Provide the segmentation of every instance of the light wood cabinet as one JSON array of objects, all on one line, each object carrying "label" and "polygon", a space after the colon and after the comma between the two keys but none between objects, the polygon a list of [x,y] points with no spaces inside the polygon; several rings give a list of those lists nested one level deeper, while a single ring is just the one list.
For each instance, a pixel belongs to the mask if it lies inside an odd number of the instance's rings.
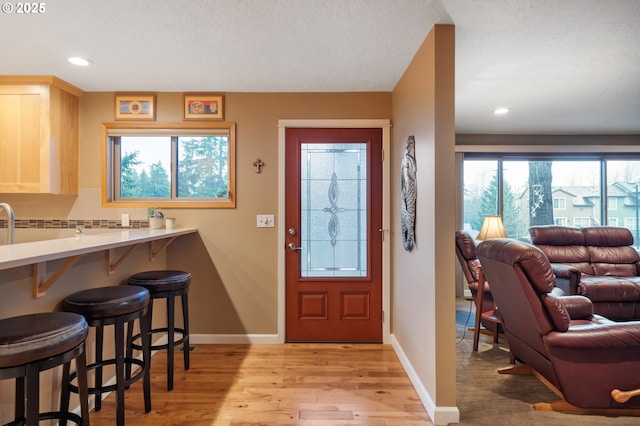
[{"label": "light wood cabinet", "polygon": [[84,93],[79,89],[55,77],[49,76],[0,76],[0,193],[31,193],[78,194],[79,97]]}]

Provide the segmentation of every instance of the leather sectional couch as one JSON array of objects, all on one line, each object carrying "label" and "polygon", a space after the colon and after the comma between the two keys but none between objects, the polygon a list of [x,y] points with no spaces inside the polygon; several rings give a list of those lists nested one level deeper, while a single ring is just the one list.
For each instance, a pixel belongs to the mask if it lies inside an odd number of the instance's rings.
[{"label": "leather sectional couch", "polygon": [[577,228],[552,225],[530,227],[530,233],[533,244],[544,252],[549,260],[556,278],[556,285],[564,290],[567,295],[580,295],[588,297],[593,303],[594,312],[610,319],[618,321],[640,319],[640,255],[632,246],[634,237],[628,229],[617,227],[595,227]]}]

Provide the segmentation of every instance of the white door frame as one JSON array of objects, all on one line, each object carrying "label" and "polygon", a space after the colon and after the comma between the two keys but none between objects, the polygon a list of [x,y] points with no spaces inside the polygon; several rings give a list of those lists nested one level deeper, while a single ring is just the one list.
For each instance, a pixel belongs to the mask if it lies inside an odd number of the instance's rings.
[{"label": "white door frame", "polygon": [[279,133],[278,158],[278,211],[277,218],[278,240],[278,321],[277,340],[280,344],[285,342],[285,308],[286,304],[285,295],[286,286],[285,265],[285,142],[286,128],[378,128],[382,129],[383,159],[382,171],[383,175],[382,201],[383,205],[382,224],[383,234],[382,260],[383,264],[382,275],[383,343],[390,343],[390,279],[391,275],[390,266],[390,175],[390,119],[344,119],[328,120],[286,119],[278,121]]}]

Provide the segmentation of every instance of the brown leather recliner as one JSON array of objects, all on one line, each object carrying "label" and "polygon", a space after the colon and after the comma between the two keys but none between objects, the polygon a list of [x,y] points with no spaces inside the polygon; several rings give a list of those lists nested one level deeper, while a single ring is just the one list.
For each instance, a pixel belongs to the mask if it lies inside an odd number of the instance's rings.
[{"label": "brown leather recliner", "polygon": [[[502,330],[500,324],[501,321],[491,293],[490,285],[482,277],[482,268],[476,254],[476,245],[474,240],[468,232],[463,230],[460,230],[455,232],[455,240],[456,254],[474,301],[476,308],[476,318],[474,330],[474,335],[473,350],[477,352],[480,329],[480,323],[489,332],[493,335],[493,341],[497,344],[499,334]],[[481,279],[484,281],[481,294],[478,296],[479,282]]]},{"label": "brown leather recliner", "polygon": [[564,400],[536,405],[537,409],[578,412],[632,415],[640,415],[640,398],[632,398],[640,393],[640,341],[640,322],[616,323],[593,313],[592,301],[582,296],[558,296],[553,292],[555,278],[547,257],[541,250],[531,245],[511,239],[493,239],[479,243],[477,253],[487,279],[491,284],[493,297],[500,308],[504,330],[512,355],[522,364],[503,369],[504,373],[533,373]]}]

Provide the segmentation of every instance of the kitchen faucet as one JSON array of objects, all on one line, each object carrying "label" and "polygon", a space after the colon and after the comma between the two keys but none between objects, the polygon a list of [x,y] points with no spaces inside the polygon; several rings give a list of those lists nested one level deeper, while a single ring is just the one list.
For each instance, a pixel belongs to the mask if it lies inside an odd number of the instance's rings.
[{"label": "kitchen faucet", "polygon": [[0,210],[4,209],[6,212],[8,218],[7,223],[7,244],[15,244],[15,217],[14,212],[10,205],[6,203],[0,203]]}]

